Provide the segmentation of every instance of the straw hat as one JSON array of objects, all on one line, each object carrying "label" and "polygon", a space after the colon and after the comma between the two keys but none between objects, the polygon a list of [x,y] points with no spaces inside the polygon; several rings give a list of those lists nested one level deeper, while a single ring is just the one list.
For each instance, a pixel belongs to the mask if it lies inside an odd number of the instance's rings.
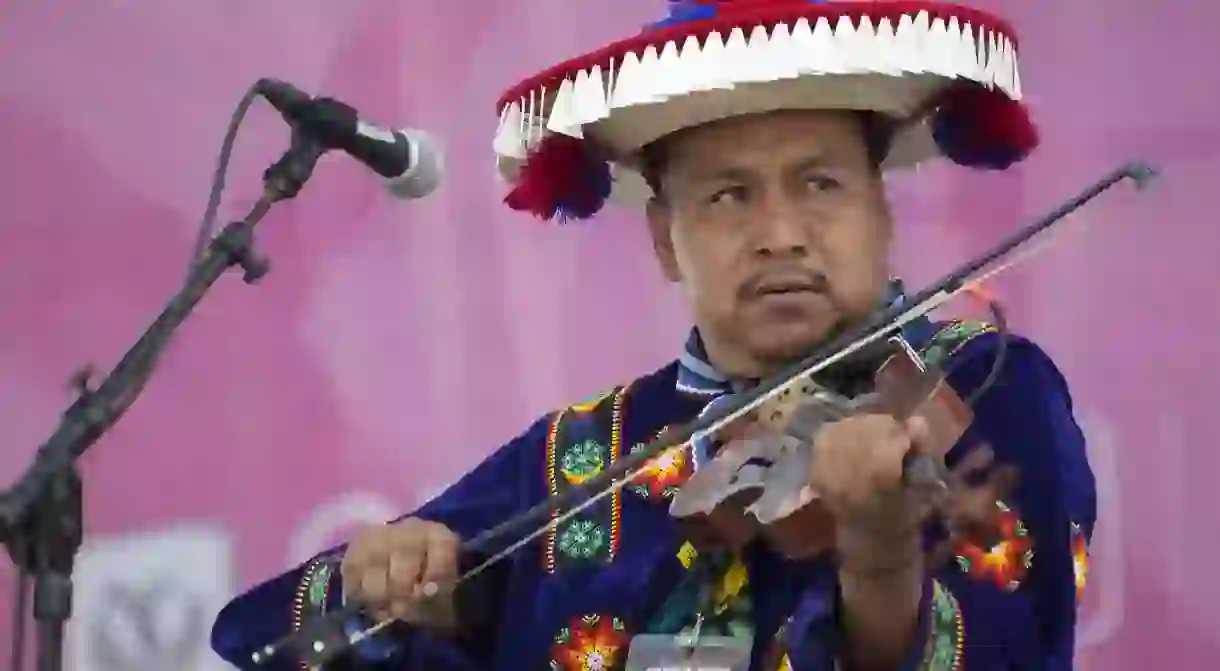
[{"label": "straw hat", "polygon": [[870,111],[892,119],[898,127],[882,168],[903,168],[939,154],[967,167],[1002,170],[1024,158],[1037,145],[1037,134],[1021,101],[1016,38],[1011,27],[995,16],[957,4],[919,1],[682,0],[669,2],[669,16],[637,34],[549,68],[512,86],[496,103],[500,118],[494,141],[498,171],[513,187],[505,203],[545,219],[585,219],[598,212],[606,200],[642,205],[653,195],[639,171],[639,153],[645,146],[676,131],[735,116],[789,109]]}]

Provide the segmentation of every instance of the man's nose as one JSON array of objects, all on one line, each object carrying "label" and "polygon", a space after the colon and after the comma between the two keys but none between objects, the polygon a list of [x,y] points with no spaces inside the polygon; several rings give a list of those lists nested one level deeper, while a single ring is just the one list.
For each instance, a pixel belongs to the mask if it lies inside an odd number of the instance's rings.
[{"label": "man's nose", "polygon": [[808,254],[810,244],[809,233],[796,208],[778,198],[773,198],[761,210],[759,218],[754,227],[755,233],[754,246],[756,254],[767,257],[802,257]]}]

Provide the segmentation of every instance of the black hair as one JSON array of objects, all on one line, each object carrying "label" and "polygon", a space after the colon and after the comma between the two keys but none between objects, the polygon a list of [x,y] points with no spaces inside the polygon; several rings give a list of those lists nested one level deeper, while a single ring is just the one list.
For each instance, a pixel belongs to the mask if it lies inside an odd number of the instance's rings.
[{"label": "black hair", "polygon": [[[869,161],[874,170],[880,170],[881,164],[889,153],[897,126],[897,122],[889,116],[869,111],[862,111],[856,113],[862,126]],[[667,139],[673,136],[667,136],[645,146],[640,153],[640,170],[643,177],[656,196],[661,197],[663,193],[662,175],[668,159]]]}]

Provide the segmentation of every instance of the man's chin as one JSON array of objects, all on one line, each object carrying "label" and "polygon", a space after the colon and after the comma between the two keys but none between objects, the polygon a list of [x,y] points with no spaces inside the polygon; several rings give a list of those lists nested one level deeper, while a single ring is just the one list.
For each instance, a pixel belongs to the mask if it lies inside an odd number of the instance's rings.
[{"label": "man's chin", "polygon": [[830,325],[821,328],[811,327],[794,328],[782,326],[771,328],[757,334],[750,343],[753,356],[760,361],[775,365],[782,365],[806,358],[828,339],[834,328]]}]

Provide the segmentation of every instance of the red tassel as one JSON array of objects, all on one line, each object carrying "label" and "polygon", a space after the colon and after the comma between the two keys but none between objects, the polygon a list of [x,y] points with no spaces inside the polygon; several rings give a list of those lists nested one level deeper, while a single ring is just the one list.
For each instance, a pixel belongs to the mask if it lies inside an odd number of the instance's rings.
[{"label": "red tassel", "polygon": [[552,220],[559,211],[562,203],[573,194],[582,190],[589,158],[582,140],[559,134],[546,136],[526,160],[521,170],[517,184],[503,201],[513,210],[531,213],[543,220]]}]

